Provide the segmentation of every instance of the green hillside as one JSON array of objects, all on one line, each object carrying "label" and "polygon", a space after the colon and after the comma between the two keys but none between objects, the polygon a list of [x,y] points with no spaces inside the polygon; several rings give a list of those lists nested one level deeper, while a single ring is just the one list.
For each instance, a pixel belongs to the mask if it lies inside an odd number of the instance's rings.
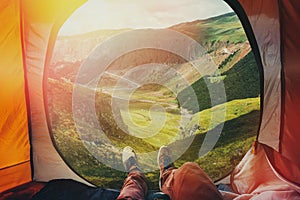
[{"label": "green hillside", "polygon": [[[121,153],[114,155],[108,153],[111,147],[110,145],[104,144],[99,136],[92,131],[88,134],[79,134],[75,125],[72,113],[72,83],[68,83],[51,79],[48,79],[48,102],[50,114],[51,127],[55,143],[62,155],[64,159],[74,170],[93,183],[102,187],[120,188],[122,186],[122,182],[126,175],[125,173],[111,168],[98,161],[91,153],[91,149],[87,149],[84,142],[95,142],[97,153],[93,151],[94,155],[100,154],[106,158],[104,159],[116,159],[117,164],[121,164]],[[112,114],[112,110],[110,105],[111,97],[108,95],[101,93],[97,93],[95,105],[102,113],[98,112],[98,118],[102,129],[107,133],[106,135],[115,146],[121,149],[128,145],[134,147],[138,152],[142,152],[155,149],[152,145],[139,138],[128,135],[118,128]],[[86,92],[87,88],[83,88],[82,92]]]},{"label": "green hillside", "polygon": [[204,21],[202,25],[205,29],[206,34],[204,39],[205,43],[209,43],[213,44],[213,43],[222,41],[222,42],[238,44],[237,43],[247,42],[247,38],[241,25],[240,21],[235,13],[229,13],[220,16],[214,17]]},{"label": "green hillside", "polygon": [[[216,145],[213,150],[212,150],[204,156],[198,158],[199,151],[203,141],[206,134],[197,134],[192,143],[186,152],[175,162],[176,166],[180,166],[184,163],[188,161],[193,161],[199,164],[202,169],[214,180],[220,179],[230,172],[239,162],[245,154],[250,148],[252,143],[255,139],[258,129],[258,125],[260,116],[259,107],[256,107],[256,109],[232,119],[225,122],[223,130],[221,135]],[[240,107],[235,107],[238,109]]]},{"label": "green hillside", "polygon": [[[234,99],[241,99],[259,96],[260,92],[259,75],[258,69],[255,61],[253,53],[250,53],[242,59],[229,70],[225,72],[221,75],[225,89],[227,101],[230,101]],[[185,108],[190,110],[195,113],[204,109],[211,107],[211,101],[209,93],[207,86],[207,83],[217,85],[222,83],[219,82],[211,83],[211,77],[205,77],[200,79],[193,84],[191,86],[198,98],[199,110],[193,110],[194,106],[189,102],[190,90],[186,89],[179,93],[178,98],[185,100],[182,105]],[[211,91],[212,93],[215,91]],[[216,96],[219,94],[215,94]]]},{"label": "green hillside", "polygon": [[204,20],[200,20],[189,22],[183,23],[169,28],[183,33],[191,37],[203,45],[213,47],[217,43],[222,43],[227,44],[232,43],[234,44],[246,42],[247,38],[245,34],[239,19],[235,13],[229,13],[222,15]]}]

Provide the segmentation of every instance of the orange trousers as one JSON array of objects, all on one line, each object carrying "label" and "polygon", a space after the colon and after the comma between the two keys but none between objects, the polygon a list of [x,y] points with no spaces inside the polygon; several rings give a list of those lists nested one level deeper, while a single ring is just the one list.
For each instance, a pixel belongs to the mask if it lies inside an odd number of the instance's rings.
[{"label": "orange trousers", "polygon": [[142,172],[137,171],[133,171],[128,174],[128,176],[125,181],[118,197],[117,200],[144,200],[146,196],[148,191],[148,187],[144,176]]},{"label": "orange trousers", "polygon": [[[188,199],[193,200],[203,199],[208,200],[221,200],[222,196],[212,181],[204,171],[200,168],[198,164],[190,162],[187,162],[182,166],[178,169],[171,167],[161,173],[161,188],[162,192],[169,195],[172,200],[184,200]],[[117,200],[144,200],[148,190],[144,175],[140,172],[131,172],[125,181],[120,194]]]},{"label": "orange trousers", "polygon": [[161,173],[161,188],[162,192],[168,194],[172,200],[182,200],[186,199],[195,200],[201,199],[210,200],[221,200],[222,196],[212,181],[204,171],[200,168],[198,164],[191,162],[187,162],[178,169],[170,168]]}]

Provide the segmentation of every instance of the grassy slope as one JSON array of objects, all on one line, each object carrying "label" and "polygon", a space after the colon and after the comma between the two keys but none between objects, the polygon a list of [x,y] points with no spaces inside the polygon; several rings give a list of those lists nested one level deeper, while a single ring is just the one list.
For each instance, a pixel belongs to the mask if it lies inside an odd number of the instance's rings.
[{"label": "grassy slope", "polygon": [[237,16],[235,13],[229,13],[227,14],[208,19],[201,25],[206,29],[206,34],[204,39],[205,43],[209,44],[213,44],[220,41],[228,43],[233,43],[235,44],[245,42],[247,41],[247,39],[243,29]]},{"label": "grassy slope", "polygon": [[[131,121],[134,123],[134,127],[132,129],[137,136],[145,136],[144,141],[158,148],[163,144],[167,144],[173,142],[178,135],[178,129],[180,125],[179,121],[180,121],[179,109],[177,103],[175,95],[171,93],[167,95],[161,91],[169,91],[165,88],[160,86],[158,90],[153,90],[153,87],[149,87],[145,87],[137,89],[132,95],[128,113],[122,112],[122,116],[125,123]],[[156,106],[161,107],[164,111],[152,109]],[[161,120],[154,124],[155,119],[161,119]],[[153,138],[148,136],[153,135]]]},{"label": "grassy slope", "polygon": [[[211,121],[210,119],[211,115],[211,109],[207,109],[201,112],[195,114],[190,124],[192,126],[197,123],[202,126],[197,131],[192,143],[182,155],[174,164],[178,167],[187,162],[197,162],[210,177],[214,180],[218,179],[224,176],[234,168],[248,150],[255,139],[258,127],[260,113],[259,111],[260,107],[259,105],[260,101],[258,97],[229,101],[226,105],[226,119],[224,123],[224,127],[221,135],[213,150],[204,156],[200,157],[198,156],[200,148],[206,135],[208,130],[212,130],[217,127],[210,127]],[[146,176],[149,180],[150,188],[157,188],[158,176],[157,177],[158,171],[150,173],[147,173]],[[156,145],[164,145],[166,144],[164,140],[166,136],[170,136],[168,130],[162,130],[163,135],[156,135]],[[180,141],[176,141],[170,144],[170,146],[177,147],[183,141],[189,139],[187,138]],[[195,121],[199,115],[201,116],[199,122]],[[218,109],[222,106],[217,106],[212,109]]]},{"label": "grassy slope", "polygon": [[214,149],[204,156],[202,157],[198,157],[199,150],[201,146],[205,136],[205,134],[198,134],[195,138],[192,144],[189,148],[181,157],[175,164],[179,166],[185,162],[189,161],[193,161],[197,162],[210,177],[214,180],[218,179],[224,176],[231,171],[249,149],[256,136],[259,120],[259,111],[255,110],[254,111],[231,120],[225,122],[224,128],[220,137]]},{"label": "grassy slope", "polygon": [[203,45],[208,45],[212,46],[218,42],[233,43],[235,44],[247,41],[247,39],[243,29],[237,16],[233,13],[226,14],[215,17],[205,20],[199,20],[191,22],[182,23],[169,28],[183,33],[189,36],[197,41]]},{"label": "grassy slope", "polygon": [[[231,170],[239,161],[248,149],[255,138],[257,132],[260,112],[259,111],[260,107],[259,105],[260,101],[258,97],[229,101],[226,105],[226,118],[222,132],[222,133],[214,149],[206,155],[202,157],[198,157],[199,151],[205,136],[208,130],[215,128],[210,126],[210,117],[211,109],[207,109],[194,115],[191,124],[194,124],[193,120],[198,119],[196,115],[201,115],[199,123],[200,127],[197,131],[197,134],[192,144],[176,163],[179,165],[187,161],[196,161],[213,179],[217,179],[221,177]],[[219,105],[212,109],[218,109]]]},{"label": "grassy slope", "polygon": [[[199,32],[198,40],[207,50],[209,54],[219,67],[220,77],[204,77],[193,83],[192,88],[197,95],[198,99],[199,109],[195,111],[195,106],[190,102],[189,98],[191,90],[187,89],[180,92],[177,99],[184,99],[181,106],[190,110],[195,113],[201,110],[211,107],[211,100],[207,86],[208,83],[217,87],[221,83],[211,83],[215,79],[223,78],[227,100],[239,99],[243,98],[256,97],[259,95],[259,83],[257,67],[252,53],[247,53],[249,47],[244,45],[248,41],[238,18],[234,13],[227,14],[201,21],[201,20],[194,22],[184,23],[173,27],[174,30],[180,31],[194,38],[198,39],[194,34]],[[227,54],[225,56],[221,49],[227,49],[231,49],[232,54]],[[215,91],[211,91],[211,95],[218,96],[218,93],[214,94]],[[237,46],[232,49],[232,45]],[[223,103],[220,99],[219,103]]]},{"label": "grassy slope", "polygon": [[[258,69],[253,55],[254,54],[250,53],[242,59],[229,70],[222,74],[225,78],[223,82],[225,89],[227,101],[230,101],[234,99],[241,99],[245,98],[256,97],[260,94],[259,78]],[[186,89],[179,93],[178,98],[185,99],[182,106],[192,111],[195,113],[201,110],[211,107],[211,101],[209,93],[207,86],[206,81],[210,81],[208,77],[203,77],[205,78],[200,79],[191,86],[197,95],[198,98],[199,110],[192,110],[193,107],[189,101],[188,97],[190,96],[189,92],[190,91]],[[216,85],[221,83],[215,82]],[[216,96],[219,94],[215,94]]]},{"label": "grassy slope", "polygon": [[[78,134],[72,114],[72,87],[71,83],[67,83],[60,81],[48,79],[49,88],[48,93],[50,102],[49,103],[50,116],[51,126],[56,145],[67,163],[77,172],[88,180],[101,187],[120,188],[126,175],[125,173],[110,168],[101,163],[94,157],[91,154],[86,148],[83,143],[83,141]],[[104,106],[105,104],[109,105],[110,96],[105,95],[101,102],[96,98],[96,106],[102,105],[104,107],[108,110],[103,110],[106,117],[104,118],[99,115],[100,124],[105,127],[101,127],[109,132],[115,134],[108,134],[109,138],[115,146],[121,149],[126,146],[129,145],[142,152],[146,149],[153,150],[153,146],[138,138],[126,134],[115,128],[116,127],[109,111],[108,106]],[[88,138],[90,142],[99,140],[96,134],[91,133],[90,135],[81,135],[81,137]],[[105,153],[109,147],[102,146],[97,147],[102,149]],[[122,162],[120,158],[118,162]]]}]

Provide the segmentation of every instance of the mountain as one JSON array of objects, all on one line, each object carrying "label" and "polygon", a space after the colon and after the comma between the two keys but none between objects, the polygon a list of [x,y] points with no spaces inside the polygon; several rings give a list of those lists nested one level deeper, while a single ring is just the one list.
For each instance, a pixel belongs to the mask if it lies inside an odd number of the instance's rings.
[{"label": "mountain", "polygon": [[[190,22],[181,23],[168,28],[174,30],[186,35],[199,43],[204,48],[215,64],[224,71],[228,70],[236,63],[251,51],[250,45],[248,43],[242,27],[236,15],[231,13],[204,20],[198,20]],[[98,45],[116,35],[129,31],[129,29],[122,29],[118,30],[100,30],[79,35],[69,36],[58,36],[49,68],[49,77],[56,79],[61,79],[62,77],[66,80],[75,81],[79,69],[82,63]],[[133,67],[149,63],[159,63],[173,67],[177,71],[191,84],[199,79],[200,75],[196,76],[192,66],[187,64],[187,61],[179,56],[169,52],[157,49],[148,49],[144,49],[133,51],[116,58],[106,70],[119,76],[123,75]],[[139,41],[148,40],[147,30],[145,34],[136,39]],[[173,41],[183,48],[186,48],[182,41]],[[166,36],[165,40],[170,40],[170,36]],[[103,79],[107,78],[112,79],[112,77],[103,76]],[[126,39],[124,39],[124,43],[119,45],[126,45]],[[137,75],[133,76],[135,79],[140,77]],[[88,70],[86,73],[95,73]],[[107,83],[112,81],[103,81]],[[132,37],[136,37],[134,34]],[[159,39],[164,40],[164,38]]]}]

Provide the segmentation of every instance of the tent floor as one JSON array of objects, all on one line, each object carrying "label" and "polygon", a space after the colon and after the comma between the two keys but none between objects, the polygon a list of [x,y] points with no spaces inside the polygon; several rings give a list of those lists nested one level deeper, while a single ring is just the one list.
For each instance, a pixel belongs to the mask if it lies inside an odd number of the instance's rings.
[{"label": "tent floor", "polygon": [[27,183],[24,184],[0,193],[0,200],[29,200],[46,185],[46,183],[38,182],[33,182],[35,181]]},{"label": "tent floor", "polygon": [[[96,187],[89,186],[71,179],[56,179],[45,183],[41,182],[31,182],[24,184],[12,189],[6,191],[0,194],[0,200],[56,200],[54,199],[67,200],[71,199],[74,200],[102,199],[109,199],[113,200],[116,199],[120,192],[119,190],[111,189],[107,189]],[[165,194],[159,191],[149,190],[146,200],[160,199],[169,200],[169,197]]]}]

